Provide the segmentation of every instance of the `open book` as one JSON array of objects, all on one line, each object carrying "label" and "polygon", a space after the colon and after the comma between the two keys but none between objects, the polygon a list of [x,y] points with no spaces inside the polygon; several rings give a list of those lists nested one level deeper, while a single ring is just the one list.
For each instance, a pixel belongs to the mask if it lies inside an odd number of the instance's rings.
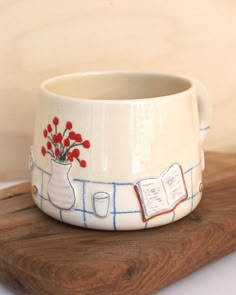
[{"label": "open book", "polygon": [[160,178],[149,178],[143,179],[137,182],[134,187],[136,193],[140,203],[142,213],[143,221],[146,221],[156,216],[163,214],[168,213],[174,210],[180,203],[188,198],[188,195],[185,182],[183,173],[182,168],[179,164],[173,164],[162,174]]}]

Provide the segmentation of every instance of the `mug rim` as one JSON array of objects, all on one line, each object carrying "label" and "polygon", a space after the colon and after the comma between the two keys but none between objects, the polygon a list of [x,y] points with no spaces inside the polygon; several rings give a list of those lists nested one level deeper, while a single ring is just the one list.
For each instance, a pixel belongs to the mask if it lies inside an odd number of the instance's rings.
[{"label": "mug rim", "polygon": [[[175,97],[180,96],[187,94],[191,92],[195,86],[191,79],[185,76],[181,75],[150,71],[141,71],[119,70],[108,70],[104,71],[94,71],[76,72],[59,75],[50,78],[45,80],[40,84],[39,91],[47,96],[52,97],[58,99],[68,100],[80,102],[91,103],[129,103],[148,102],[157,100],[159,101],[164,100]],[[45,87],[51,83],[56,81],[69,79],[73,77],[84,77],[95,76],[95,75],[99,76],[104,75],[129,75],[136,76],[165,77],[171,79],[177,79],[189,83],[189,87],[185,90],[165,95],[139,98],[117,99],[113,99],[91,98],[80,96],[65,95],[49,90]]]}]

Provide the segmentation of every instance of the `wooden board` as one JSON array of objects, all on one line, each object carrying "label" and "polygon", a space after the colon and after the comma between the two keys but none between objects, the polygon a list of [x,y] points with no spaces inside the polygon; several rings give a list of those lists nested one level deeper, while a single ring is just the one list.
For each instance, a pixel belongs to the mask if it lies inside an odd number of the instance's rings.
[{"label": "wooden board", "polygon": [[29,184],[20,185],[0,192],[0,281],[24,294],[54,294],[69,294],[97,295],[104,294],[141,295],[152,294],[156,291],[196,270],[207,263],[236,250],[236,154],[207,153],[207,169],[205,173],[205,191],[204,196],[199,206],[193,213],[181,220],[169,225],[147,230],[128,232],[107,232],[83,229],[63,224],[45,215],[34,205],[29,192]]}]

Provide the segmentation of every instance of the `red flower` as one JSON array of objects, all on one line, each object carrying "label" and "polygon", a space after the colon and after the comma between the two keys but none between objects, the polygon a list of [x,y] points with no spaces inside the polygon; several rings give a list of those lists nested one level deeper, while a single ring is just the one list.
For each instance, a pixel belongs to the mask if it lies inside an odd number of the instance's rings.
[{"label": "red flower", "polygon": [[90,142],[87,140],[86,139],[83,143],[83,147],[86,148],[90,148]]},{"label": "red flower", "polygon": [[68,158],[70,162],[73,162],[74,159],[72,153],[70,151],[67,155]]},{"label": "red flower", "polygon": [[[67,121],[65,125],[65,129],[62,136],[61,132],[57,133],[57,126],[59,123],[59,119],[55,116],[52,121],[52,123],[47,125],[47,126],[43,131],[43,137],[50,139],[47,142],[45,148],[43,145],[41,148],[41,152],[44,157],[48,152],[53,158],[57,158],[60,161],[68,163],[69,161],[72,162],[76,159],[80,163],[80,167],[85,168],[87,165],[87,161],[79,159],[80,155],[80,150],[77,148],[73,148],[76,146],[83,145],[84,148],[89,149],[91,145],[89,140],[83,140],[81,133],[76,133],[72,131],[73,125],[71,121]],[[68,130],[69,135],[65,136],[66,131]],[[55,130],[55,135],[53,131],[53,130]],[[55,150],[54,148],[55,145]]]},{"label": "red flower", "polygon": [[48,134],[47,130],[45,129],[44,128],[43,133],[44,137],[46,138]]},{"label": "red flower", "polygon": [[80,153],[79,149],[75,148],[74,150],[73,148],[72,154],[74,158],[78,158],[80,154]]},{"label": "red flower", "polygon": [[59,124],[59,120],[58,117],[54,117],[53,122],[54,125],[58,125]]},{"label": "red flower", "polygon": [[61,133],[57,133],[59,134],[54,134],[52,138],[54,142],[55,143],[61,143],[63,138]]},{"label": "red flower", "polygon": [[58,143],[57,136],[55,133],[52,138],[54,142],[54,143]]},{"label": "red flower", "polygon": [[61,143],[63,138],[61,133],[58,133],[57,135],[57,139],[58,143]]},{"label": "red flower", "polygon": [[69,138],[72,140],[74,140],[76,135],[74,131],[70,131],[69,134]]},{"label": "red flower", "polygon": [[75,133],[75,138],[76,142],[82,142],[82,138],[81,134],[77,133],[76,135]]},{"label": "red flower", "polygon": [[44,157],[46,153],[46,148],[43,146],[42,145],[41,152]]},{"label": "red flower", "polygon": [[69,138],[65,138],[67,139],[64,139],[64,146],[69,147],[70,146],[70,142]]},{"label": "red flower", "polygon": [[66,129],[71,130],[72,128],[72,124],[69,120],[66,124]]},{"label": "red flower", "polygon": [[56,157],[59,157],[60,155],[60,151],[58,147],[57,149],[56,147],[55,152]]},{"label": "red flower", "polygon": [[80,162],[80,166],[83,168],[85,168],[87,164],[85,160],[81,160]]},{"label": "red flower", "polygon": [[47,149],[51,150],[52,149],[52,145],[51,142],[47,142]]},{"label": "red flower", "polygon": [[47,127],[48,132],[51,133],[52,131],[52,129],[51,124],[48,124]]}]

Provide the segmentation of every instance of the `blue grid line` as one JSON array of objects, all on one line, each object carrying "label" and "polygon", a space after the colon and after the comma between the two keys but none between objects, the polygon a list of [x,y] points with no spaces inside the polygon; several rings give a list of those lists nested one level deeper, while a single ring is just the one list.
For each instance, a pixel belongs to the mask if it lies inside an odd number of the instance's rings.
[{"label": "blue grid line", "polygon": [[85,210],[86,210],[85,205],[85,182],[83,182],[82,196],[83,206],[83,222],[85,227],[87,227],[86,221],[86,217]]},{"label": "blue grid line", "polygon": [[[133,211],[114,211],[116,212],[111,211],[110,214],[117,214],[115,215],[120,214],[130,214],[141,213],[141,210],[135,210]],[[72,210],[81,212],[83,213],[86,213],[94,215],[94,212],[78,208],[75,208]]]},{"label": "blue grid line", "polygon": [[114,230],[118,229],[116,227],[116,212],[117,214],[116,209],[116,184],[113,184],[113,228]]},{"label": "blue grid line", "polygon": [[34,163],[35,167],[36,167],[41,171],[48,175],[52,175],[51,174],[42,168],[35,162]]},{"label": "blue grid line", "polygon": [[[109,212],[114,215],[113,216],[113,229],[117,231],[116,219],[116,215],[119,214],[126,214],[139,213],[142,211],[140,210],[120,211],[116,211],[116,185],[125,185],[129,186],[130,185],[134,185],[134,183],[126,182],[128,183],[122,182],[111,182],[93,181],[75,178],[74,181],[78,181],[83,183],[83,191],[82,195],[83,201],[83,209],[75,208],[72,210],[77,211],[83,213],[83,219],[85,228],[86,226],[86,214],[94,214],[94,212],[86,210],[85,205],[85,187],[86,183],[101,184],[112,184],[113,186],[113,211]],[[186,174],[191,171],[191,184],[192,196],[187,199],[192,199],[192,205],[193,207],[193,198],[199,194],[199,191],[194,194],[193,193],[193,184],[192,173],[193,169],[197,167],[201,164],[201,159],[197,164],[192,167],[184,172],[184,174]],[[52,175],[40,167],[35,163],[35,165],[41,172],[42,170],[42,175],[41,194],[38,194],[41,199],[41,206],[42,208],[43,200],[48,201],[50,201],[42,195],[43,194],[43,173],[47,174],[48,175]],[[60,209],[59,213],[60,217],[60,220],[64,221],[63,220],[62,214],[62,210]],[[175,219],[175,211],[173,211],[172,223]],[[148,226],[148,222],[145,222],[144,228],[146,229]],[[192,207],[191,209],[192,212]]]},{"label": "blue grid line", "polygon": [[[195,193],[190,197],[187,197],[189,198],[184,201],[185,202],[186,202],[193,199],[194,198],[201,192],[198,191]],[[191,211],[190,210],[190,212],[191,212]]]},{"label": "blue grid line", "polygon": [[50,201],[49,200],[40,194],[38,193],[37,195],[42,199],[46,201]]},{"label": "blue grid line", "polygon": [[[111,182],[95,181],[84,179],[74,178],[73,181],[74,181],[96,184],[101,184],[110,185],[108,184],[115,186],[113,185],[123,186],[127,185],[128,186],[132,186],[137,182]],[[195,165],[190,168],[184,172],[182,173],[186,174],[192,170],[193,169],[197,167],[201,164],[201,158],[200,161]],[[42,168],[40,167],[35,163],[35,166],[41,171],[50,176],[51,174]]]},{"label": "blue grid line", "polygon": [[115,211],[109,212],[112,214],[128,214],[137,213],[141,213],[141,210],[135,210],[131,211]]},{"label": "blue grid line", "polygon": [[[141,213],[141,210],[135,210],[131,211],[116,211],[114,212],[112,211],[109,213],[113,214],[113,225],[115,221],[115,225],[114,227],[116,231],[116,221],[114,219],[114,215],[121,214],[128,214],[137,213]],[[85,214],[89,214],[94,215],[94,212],[86,210],[84,210],[79,208],[75,208],[72,210],[83,213],[83,215]],[[192,199],[197,196],[200,192],[198,191],[186,200],[186,201]],[[41,202],[44,201],[49,201],[48,199],[39,194],[37,195],[41,198]],[[172,223],[175,219],[175,211],[173,211]],[[62,217],[62,209],[60,209],[60,218],[63,222]],[[148,224],[148,222],[145,222],[145,228],[147,228]]]},{"label": "blue grid line", "polygon": [[73,179],[74,181],[83,182],[95,184],[102,184],[111,185],[115,185],[126,186],[124,185],[130,186],[128,185],[133,186],[134,184],[135,183],[127,182],[109,182],[97,181],[87,180],[76,178]]},{"label": "blue grid line", "polygon": [[202,160],[200,158],[200,161],[195,165],[190,168],[183,173],[186,174],[195,168],[201,165]]},{"label": "blue grid line", "polygon": [[197,192],[196,193],[192,195],[193,196],[188,199],[192,199],[200,193],[199,191]]},{"label": "blue grid line", "polygon": [[84,210],[79,208],[75,208],[72,210],[80,212],[94,215],[94,212],[86,210]]},{"label": "blue grid line", "polygon": [[[135,184],[132,182],[112,182],[96,181],[88,180],[86,179],[74,178],[73,181],[83,182],[95,184],[105,184],[118,185],[122,186],[127,185],[133,186]],[[51,173],[48,172],[35,163],[33,164],[41,171],[50,176],[51,176]]]}]

